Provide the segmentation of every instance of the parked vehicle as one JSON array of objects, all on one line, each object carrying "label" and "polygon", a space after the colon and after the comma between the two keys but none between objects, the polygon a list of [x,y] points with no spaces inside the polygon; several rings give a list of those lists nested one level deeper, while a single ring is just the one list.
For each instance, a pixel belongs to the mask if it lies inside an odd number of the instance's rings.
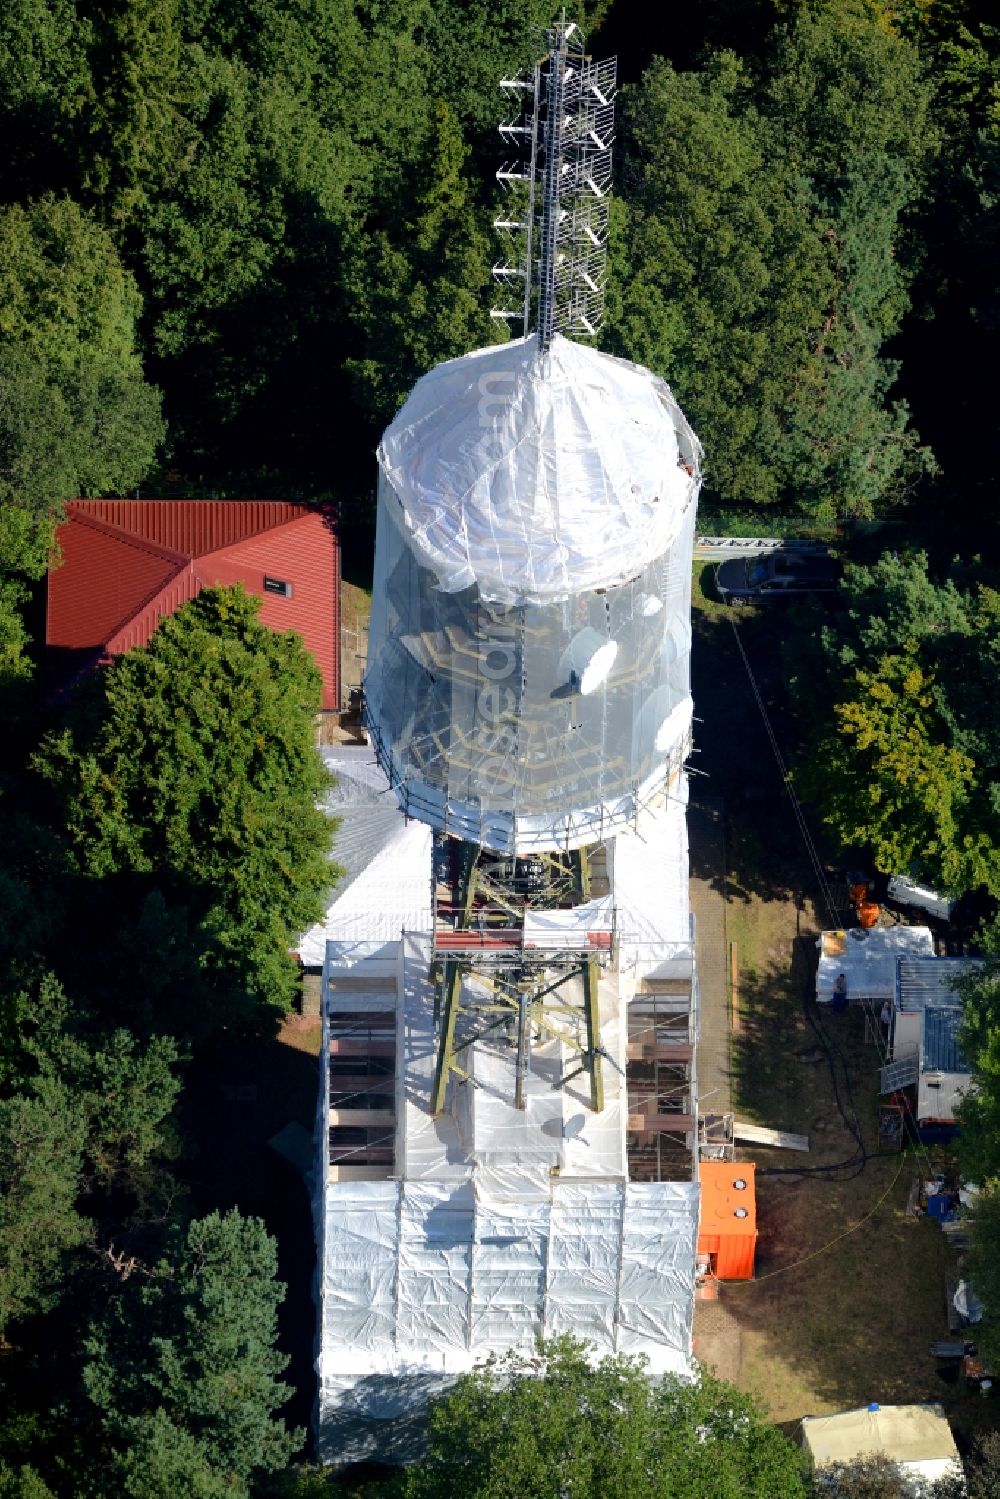
[{"label": "parked vehicle", "polygon": [[724,562],[716,569],[716,584],[719,596],[725,603],[736,605],[773,599],[797,597],[831,592],[836,588],[841,571],[838,563],[830,557],[786,552],[773,552],[766,555]]},{"label": "parked vehicle", "polygon": [[896,903],[918,908],[943,921],[951,920],[957,901],[942,894],[903,875],[893,875],[889,877],[887,891],[888,898]]}]

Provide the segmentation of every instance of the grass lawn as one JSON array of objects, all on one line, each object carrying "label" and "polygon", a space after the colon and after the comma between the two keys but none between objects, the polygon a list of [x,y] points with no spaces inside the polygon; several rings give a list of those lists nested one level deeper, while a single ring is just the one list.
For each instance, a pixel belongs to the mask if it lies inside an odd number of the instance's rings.
[{"label": "grass lawn", "polygon": [[[712,597],[711,564],[699,564],[694,583],[694,688],[699,768],[709,772],[708,792],[724,801],[727,863],[727,939],[737,945],[740,982],[740,1028],[731,1038],[732,1103],[739,1118],[810,1135],[810,1154],[761,1149],[738,1153],[758,1163],[758,1253],[756,1281],[723,1287],[722,1300],[741,1332],[741,1385],[762,1395],[775,1420],[794,1424],[800,1417],[868,1403],[939,1400],[961,1428],[980,1423],[986,1403],[939,1379],[928,1350],[934,1340],[947,1334],[944,1288],[946,1239],[933,1222],[905,1214],[911,1181],[925,1163],[910,1155],[877,1155],[877,1050],[865,1041],[863,1015],[818,1013],[811,997],[817,932],[832,921],[822,911],[818,881],[801,835],[738,648],[735,624],[786,762],[792,759],[795,729],[783,691],[782,639],[795,620],[782,608],[729,611]],[[856,1113],[869,1158],[852,1179],[831,1180],[794,1173],[766,1174],[775,1169],[837,1163],[855,1156],[855,1142],[838,1111],[838,1096],[847,1114]],[[832,1066],[807,1016],[807,1009],[828,1037]],[[812,819],[809,831],[818,840],[821,830]]]}]

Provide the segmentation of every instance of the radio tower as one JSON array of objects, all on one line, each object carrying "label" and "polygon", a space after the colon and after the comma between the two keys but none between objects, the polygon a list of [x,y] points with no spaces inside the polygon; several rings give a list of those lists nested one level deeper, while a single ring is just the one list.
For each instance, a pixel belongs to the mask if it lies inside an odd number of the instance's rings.
[{"label": "radio tower", "polygon": [[372,879],[371,914],[359,913],[364,875],[352,886],[350,924],[332,925],[325,972],[320,1227],[319,1452],[332,1461],[399,1453],[398,1440],[429,1394],[493,1351],[532,1347],[538,1334],[572,1333],[602,1350],[644,1353],[654,1373],[689,1365],[698,1195],[693,942],[687,892],[686,761],[691,746],[690,585],[701,448],[666,384],[649,371],[572,340],[597,335],[603,316],[616,64],[587,57],[578,27],[561,19],[531,76],[501,83],[515,107],[500,134],[521,151],[499,171],[507,206],[495,225],[509,247],[496,280],[522,294],[493,314],[520,326],[522,336],[439,365],[419,380],[379,446],[378,536],[363,714],[378,767],[401,812],[393,869],[423,871],[396,927],[380,908],[394,899]]},{"label": "radio tower", "polygon": [[493,227],[510,241],[511,260],[494,266],[494,276],[501,285],[522,282],[525,294],[520,308],[496,308],[493,317],[521,324],[524,337],[529,333],[534,307],[540,354],[549,350],[555,332],[593,338],[600,330],[603,319],[617,59],[596,62],[585,54],[582,33],[564,18],[548,32],[549,51],[527,79],[503,79],[500,85],[518,112],[499,129],[504,142],[523,146],[522,159],[504,164],[497,174],[518,211],[495,220]]}]

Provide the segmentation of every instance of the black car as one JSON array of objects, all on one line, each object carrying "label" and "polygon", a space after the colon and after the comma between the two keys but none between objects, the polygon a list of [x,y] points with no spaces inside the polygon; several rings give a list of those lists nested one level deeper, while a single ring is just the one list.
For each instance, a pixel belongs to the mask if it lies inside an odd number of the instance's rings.
[{"label": "black car", "polygon": [[829,556],[783,552],[774,552],[766,555],[727,561],[716,569],[716,583],[719,597],[728,604],[741,604],[778,598],[788,598],[831,592],[836,588],[840,575],[840,565]]}]

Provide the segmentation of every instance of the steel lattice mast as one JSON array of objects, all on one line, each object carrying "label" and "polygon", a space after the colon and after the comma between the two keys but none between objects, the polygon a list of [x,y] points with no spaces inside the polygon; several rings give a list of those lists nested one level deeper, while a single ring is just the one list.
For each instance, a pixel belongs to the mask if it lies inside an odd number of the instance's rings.
[{"label": "steel lattice mast", "polygon": [[533,314],[541,353],[548,349],[555,332],[590,338],[598,333],[603,322],[617,59],[596,62],[585,54],[583,36],[576,24],[562,20],[549,31],[547,53],[527,78],[501,80],[501,87],[517,107],[517,114],[499,127],[503,141],[524,146],[523,159],[504,163],[496,177],[510,191],[518,211],[496,218],[494,228],[510,242],[510,258],[494,266],[494,278],[504,287],[520,281],[525,289],[521,306],[494,308],[493,317],[521,324],[525,337],[531,330]]}]

